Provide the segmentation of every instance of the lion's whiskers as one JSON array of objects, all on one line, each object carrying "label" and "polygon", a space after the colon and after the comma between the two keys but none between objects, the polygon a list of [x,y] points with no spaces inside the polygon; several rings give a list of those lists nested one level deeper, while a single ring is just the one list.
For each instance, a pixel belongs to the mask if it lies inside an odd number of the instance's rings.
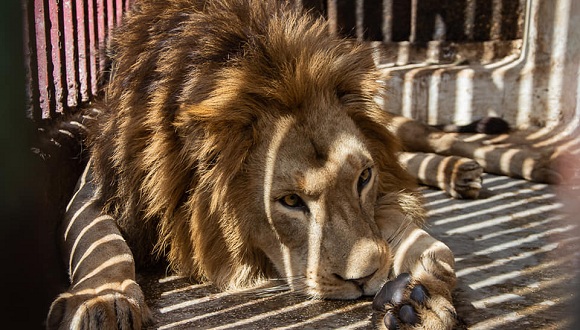
[{"label": "lion's whiskers", "polygon": [[322,297],[314,291],[312,289],[307,283],[307,277],[303,275],[296,275],[296,276],[273,278],[269,279],[267,288],[264,288],[264,292],[272,293],[276,292],[287,291],[292,295],[300,296],[301,298],[305,298],[315,300],[321,299]]}]

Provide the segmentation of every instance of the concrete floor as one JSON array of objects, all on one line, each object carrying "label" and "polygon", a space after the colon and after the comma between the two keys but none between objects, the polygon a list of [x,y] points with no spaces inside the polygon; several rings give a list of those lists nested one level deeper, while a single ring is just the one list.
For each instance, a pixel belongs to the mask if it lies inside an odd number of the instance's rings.
[{"label": "concrete floor", "polygon": [[[485,175],[484,184],[486,191],[483,198],[476,200],[452,200],[440,191],[425,189],[424,193],[429,214],[428,230],[451,247],[455,254],[458,285],[454,295],[457,311],[464,324],[459,328],[481,329],[568,329],[573,327],[576,298],[578,268],[580,249],[576,212],[563,201],[571,201],[570,206],[580,206],[578,190],[533,183],[499,176]],[[222,293],[210,285],[193,285],[182,279],[154,271],[140,274],[139,278],[156,319],[151,329],[326,329],[330,328],[353,329],[372,329],[370,299],[354,301],[313,301],[284,290],[256,290],[232,294]]]}]

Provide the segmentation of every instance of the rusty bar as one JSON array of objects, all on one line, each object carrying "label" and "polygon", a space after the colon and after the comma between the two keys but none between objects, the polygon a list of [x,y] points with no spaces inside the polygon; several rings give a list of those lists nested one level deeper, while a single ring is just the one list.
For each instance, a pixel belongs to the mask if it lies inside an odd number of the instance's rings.
[{"label": "rusty bar", "polygon": [[338,28],[336,20],[337,13],[337,9],[335,0],[328,0],[327,5],[327,16],[329,23],[329,32],[334,35],[338,35]]},{"label": "rusty bar", "polygon": [[409,41],[411,35],[411,31],[412,1],[408,0],[392,0],[392,10],[391,14],[392,20],[392,41],[398,42],[401,41]]},{"label": "rusty bar", "polygon": [[108,33],[114,28],[115,24],[115,16],[116,18],[115,11],[115,0],[107,0],[106,7],[107,27],[107,36],[108,38]]},{"label": "rusty bar", "polygon": [[51,113],[51,109],[53,109],[54,97],[52,93],[54,92],[52,74],[52,62],[50,56],[51,51],[50,36],[50,27],[46,24],[50,22],[48,15],[47,0],[34,0],[34,17],[36,37],[36,45],[38,65],[39,96],[40,114],[40,118],[49,118]]},{"label": "rusty bar", "polygon": [[78,105],[79,95],[78,70],[77,43],[77,38],[79,34],[76,24],[76,7],[72,0],[64,0],[62,9],[63,23],[64,47],[65,60],[64,65],[66,80],[66,88],[67,94],[66,105],[69,107],[73,107]]},{"label": "rusty bar", "polygon": [[97,9],[95,18],[97,22],[97,40],[95,53],[97,54],[98,62],[99,63],[97,75],[105,69],[106,62],[104,56],[102,56],[102,49],[104,49],[107,31],[106,26],[106,7],[105,0],[96,0],[97,5],[96,8]]},{"label": "rusty bar", "polygon": [[65,97],[65,87],[64,83],[65,79],[63,69],[63,58],[61,50],[62,50],[63,44],[61,29],[62,24],[59,16],[61,15],[61,9],[56,1],[49,0],[48,4],[50,27],[50,44],[52,45],[50,54],[53,68],[52,72],[52,77],[54,84],[55,93],[54,106],[49,117],[53,117],[55,110],[57,114],[63,112],[63,101]]},{"label": "rusty bar", "polygon": [[88,30],[87,21],[88,16],[87,7],[84,0],[75,0],[76,9],[75,13],[76,15],[77,47],[78,69],[79,95],[79,102],[85,102],[89,100],[90,94],[90,89],[89,85],[90,81],[90,76],[89,57],[90,52],[87,35]]},{"label": "rusty bar", "polygon": [[363,26],[364,28],[362,32],[365,40],[378,41],[382,41],[383,39],[382,31],[383,13],[383,5],[382,1],[372,0],[365,0],[363,3]]},{"label": "rusty bar", "polygon": [[348,37],[352,37],[356,38],[356,1],[348,0],[336,0],[336,22],[339,33],[343,35]]},{"label": "rusty bar", "polygon": [[383,19],[381,29],[383,37],[382,42],[392,42],[393,20],[393,5],[392,0],[383,0]]},{"label": "rusty bar", "polygon": [[503,1],[501,12],[502,17],[501,18],[502,25],[501,28],[500,39],[505,40],[512,40],[519,39],[523,38],[523,23],[524,19],[519,19],[524,16],[523,13],[523,3],[520,1]]},{"label": "rusty bar", "polygon": [[90,94],[95,95],[98,93],[98,75],[99,65],[98,47],[99,43],[98,38],[98,23],[97,4],[97,0],[87,0],[87,29],[89,56],[89,69],[88,73],[89,75],[88,79],[90,84]]},{"label": "rusty bar", "polygon": [[326,0],[303,0],[302,3],[304,8],[309,10],[322,16],[326,16],[327,12],[327,5]]},{"label": "rusty bar", "polygon": [[121,24],[123,16],[124,11],[123,0],[116,0],[115,4],[116,20],[116,25],[117,25]]},{"label": "rusty bar", "polygon": [[37,119],[42,118],[42,115],[39,100],[40,102],[39,88],[38,61],[36,45],[35,4],[33,0],[27,0],[23,9],[23,19],[24,29],[23,40],[25,61],[26,79],[26,114],[29,119]]}]

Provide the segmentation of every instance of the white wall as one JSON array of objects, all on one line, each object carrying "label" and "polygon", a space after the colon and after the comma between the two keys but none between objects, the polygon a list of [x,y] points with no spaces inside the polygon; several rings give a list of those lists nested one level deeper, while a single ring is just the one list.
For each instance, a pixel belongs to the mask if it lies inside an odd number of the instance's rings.
[{"label": "white wall", "polygon": [[384,106],[387,110],[433,124],[454,122],[460,124],[488,115],[499,115],[515,127],[522,128],[543,128],[570,131],[576,129],[578,125],[580,106],[580,0],[527,0],[527,6],[525,38],[521,48],[513,55],[488,64],[445,65],[419,64],[383,68],[388,91]]}]

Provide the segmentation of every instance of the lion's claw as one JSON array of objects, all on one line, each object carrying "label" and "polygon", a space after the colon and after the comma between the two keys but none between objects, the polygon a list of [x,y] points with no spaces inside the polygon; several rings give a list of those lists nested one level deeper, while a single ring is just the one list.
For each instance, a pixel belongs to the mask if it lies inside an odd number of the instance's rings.
[{"label": "lion's claw", "polygon": [[423,285],[416,285],[412,290],[410,296],[411,299],[417,302],[422,305],[424,305],[428,296],[426,290]]},{"label": "lion's claw", "polygon": [[414,308],[410,305],[402,305],[398,312],[398,317],[393,314],[394,312],[393,310],[387,311],[383,319],[385,327],[389,330],[394,330],[399,329],[400,323],[412,325],[419,324],[420,320],[418,315]]},{"label": "lion's claw", "polygon": [[402,273],[393,280],[386,283],[380,291],[378,292],[373,301],[373,309],[385,313],[382,321],[388,330],[400,329],[402,325],[411,326],[415,326],[421,322],[421,317],[418,310],[425,307],[429,294],[426,288],[420,284],[413,286],[411,285],[412,281],[411,276],[407,273]]},{"label": "lion's claw", "polygon": [[373,301],[373,309],[380,311],[385,311],[386,305],[391,304],[396,305],[401,303],[403,299],[403,295],[407,286],[408,286],[411,280],[411,276],[407,273],[401,274],[395,279],[386,283],[376,295]]},{"label": "lion's claw", "polygon": [[387,329],[390,330],[396,330],[398,326],[398,322],[397,318],[393,315],[391,311],[390,311],[386,313],[383,319],[384,324]]},{"label": "lion's claw", "polygon": [[411,324],[413,325],[419,323],[419,318],[416,311],[415,310],[411,305],[403,305],[399,310],[399,319],[404,323]]}]

